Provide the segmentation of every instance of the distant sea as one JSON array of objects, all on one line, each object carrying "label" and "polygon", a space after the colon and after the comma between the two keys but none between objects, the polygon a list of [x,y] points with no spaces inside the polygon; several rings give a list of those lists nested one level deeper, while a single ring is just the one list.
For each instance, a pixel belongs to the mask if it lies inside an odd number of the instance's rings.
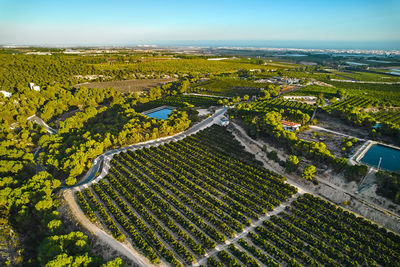
[{"label": "distant sea", "polygon": [[236,41],[232,40],[226,41],[190,41],[165,41],[155,42],[153,43],[159,46],[181,46],[218,47],[241,47],[264,48],[280,48],[315,49],[330,49],[351,50],[355,49],[366,50],[400,50],[400,41],[386,41],[356,42],[330,41],[248,41],[240,40]]}]

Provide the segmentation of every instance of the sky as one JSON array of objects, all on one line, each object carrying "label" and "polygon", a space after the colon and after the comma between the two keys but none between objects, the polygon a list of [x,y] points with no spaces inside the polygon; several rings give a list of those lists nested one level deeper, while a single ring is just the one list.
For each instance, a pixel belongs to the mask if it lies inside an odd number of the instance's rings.
[{"label": "sky", "polygon": [[123,1],[119,0],[97,1],[65,1],[57,0],[47,1],[0,0],[0,45],[126,45],[149,44],[198,44],[205,44],[209,41],[231,44],[249,42],[259,43],[268,42],[310,42],[389,43],[400,46],[400,0],[338,0],[334,1],[320,0],[262,0],[258,1],[232,0],[228,1],[222,0],[171,0]]}]

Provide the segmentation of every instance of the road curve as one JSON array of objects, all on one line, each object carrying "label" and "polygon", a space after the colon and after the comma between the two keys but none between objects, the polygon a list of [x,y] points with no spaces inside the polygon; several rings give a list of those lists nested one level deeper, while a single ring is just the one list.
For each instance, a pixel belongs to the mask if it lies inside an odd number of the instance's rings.
[{"label": "road curve", "polygon": [[[155,146],[175,140],[179,140],[184,138],[212,125],[212,124],[217,123],[220,118],[224,115],[228,108],[224,107],[216,111],[213,115],[206,119],[194,125],[185,131],[174,135],[160,138],[139,143],[116,149],[110,150],[97,157],[93,162],[91,167],[84,177],[76,184],[72,186],[66,188],[74,188],[82,186],[89,183],[95,179],[97,174],[102,166],[106,165],[107,161],[110,161],[113,155],[119,153],[134,149],[139,149],[145,147]],[[105,170],[108,171],[108,169]]]},{"label": "road curve", "polygon": [[[146,264],[147,259],[142,256],[129,244],[125,244],[116,240],[111,236],[89,221],[77,204],[73,193],[78,190],[85,188],[90,184],[98,181],[104,177],[108,172],[109,167],[109,163],[113,155],[125,151],[132,149],[139,149],[144,147],[155,146],[168,142],[182,139],[214,124],[217,123],[227,110],[227,106],[221,109],[216,111],[213,115],[184,131],[175,135],[156,139],[112,150],[105,152],[94,160],[92,166],[88,172],[79,183],[71,187],[66,187],[61,190],[61,193],[74,216],[81,224],[85,228],[98,238],[115,250],[117,251],[131,260],[140,267],[152,265],[150,263]],[[102,171],[100,175],[96,177],[96,175],[102,166]]]}]

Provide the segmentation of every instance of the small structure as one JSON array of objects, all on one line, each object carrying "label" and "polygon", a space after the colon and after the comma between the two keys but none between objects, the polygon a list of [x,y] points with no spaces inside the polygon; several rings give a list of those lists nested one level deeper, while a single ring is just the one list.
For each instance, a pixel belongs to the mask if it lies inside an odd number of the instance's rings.
[{"label": "small structure", "polygon": [[317,99],[317,97],[313,96],[284,96],[282,97],[286,100],[301,100],[316,101]]},{"label": "small structure", "polygon": [[298,131],[301,125],[301,124],[293,122],[283,120],[281,121],[283,129],[289,131]]},{"label": "small structure", "polygon": [[220,125],[225,127],[226,126],[229,124],[229,119],[225,117],[222,117],[219,122]]},{"label": "small structure", "polygon": [[35,83],[29,83],[29,85],[30,89],[36,91],[40,91],[40,87],[36,85],[33,84]]},{"label": "small structure", "polygon": [[7,98],[12,96],[12,93],[2,90],[0,92],[1,93],[5,96],[3,97],[7,97]]}]

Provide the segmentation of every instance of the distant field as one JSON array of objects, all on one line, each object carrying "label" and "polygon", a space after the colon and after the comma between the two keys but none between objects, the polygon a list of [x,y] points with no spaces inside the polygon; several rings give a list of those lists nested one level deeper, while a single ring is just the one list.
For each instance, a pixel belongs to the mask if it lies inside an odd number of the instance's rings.
[{"label": "distant field", "polygon": [[141,92],[146,90],[152,87],[166,83],[171,82],[177,80],[174,78],[170,78],[166,79],[137,79],[117,81],[95,82],[82,84],[78,84],[77,87],[84,86],[88,88],[106,88],[111,87],[117,90],[122,93]]},{"label": "distant field", "polygon": [[101,71],[104,75],[113,77],[117,74],[122,77],[126,75],[133,74],[151,75],[172,74],[182,75],[185,74],[200,75],[212,73],[214,74],[225,73],[232,73],[241,69],[245,70],[256,69],[260,69],[266,71],[278,69],[276,67],[246,63],[242,63],[234,60],[220,61],[214,61],[198,58],[193,59],[159,60],[150,60],[143,62],[134,62],[124,63],[116,62],[93,64],[93,67],[97,70]]},{"label": "distant field", "polygon": [[256,95],[260,94],[260,89],[266,88],[266,83],[256,83],[252,81],[245,80],[238,78],[216,78],[201,82],[193,86],[190,91],[192,92],[204,94],[224,96],[233,96],[240,95],[238,96],[249,95]]},{"label": "distant field", "polygon": [[333,78],[337,79],[341,79],[343,77],[347,77],[351,79],[362,81],[366,81],[385,82],[400,82],[400,77],[398,77],[391,75],[386,74],[382,72],[381,74],[376,73],[364,72],[355,72],[357,71],[351,72],[343,72],[333,71],[331,72],[335,74],[340,76]]}]

